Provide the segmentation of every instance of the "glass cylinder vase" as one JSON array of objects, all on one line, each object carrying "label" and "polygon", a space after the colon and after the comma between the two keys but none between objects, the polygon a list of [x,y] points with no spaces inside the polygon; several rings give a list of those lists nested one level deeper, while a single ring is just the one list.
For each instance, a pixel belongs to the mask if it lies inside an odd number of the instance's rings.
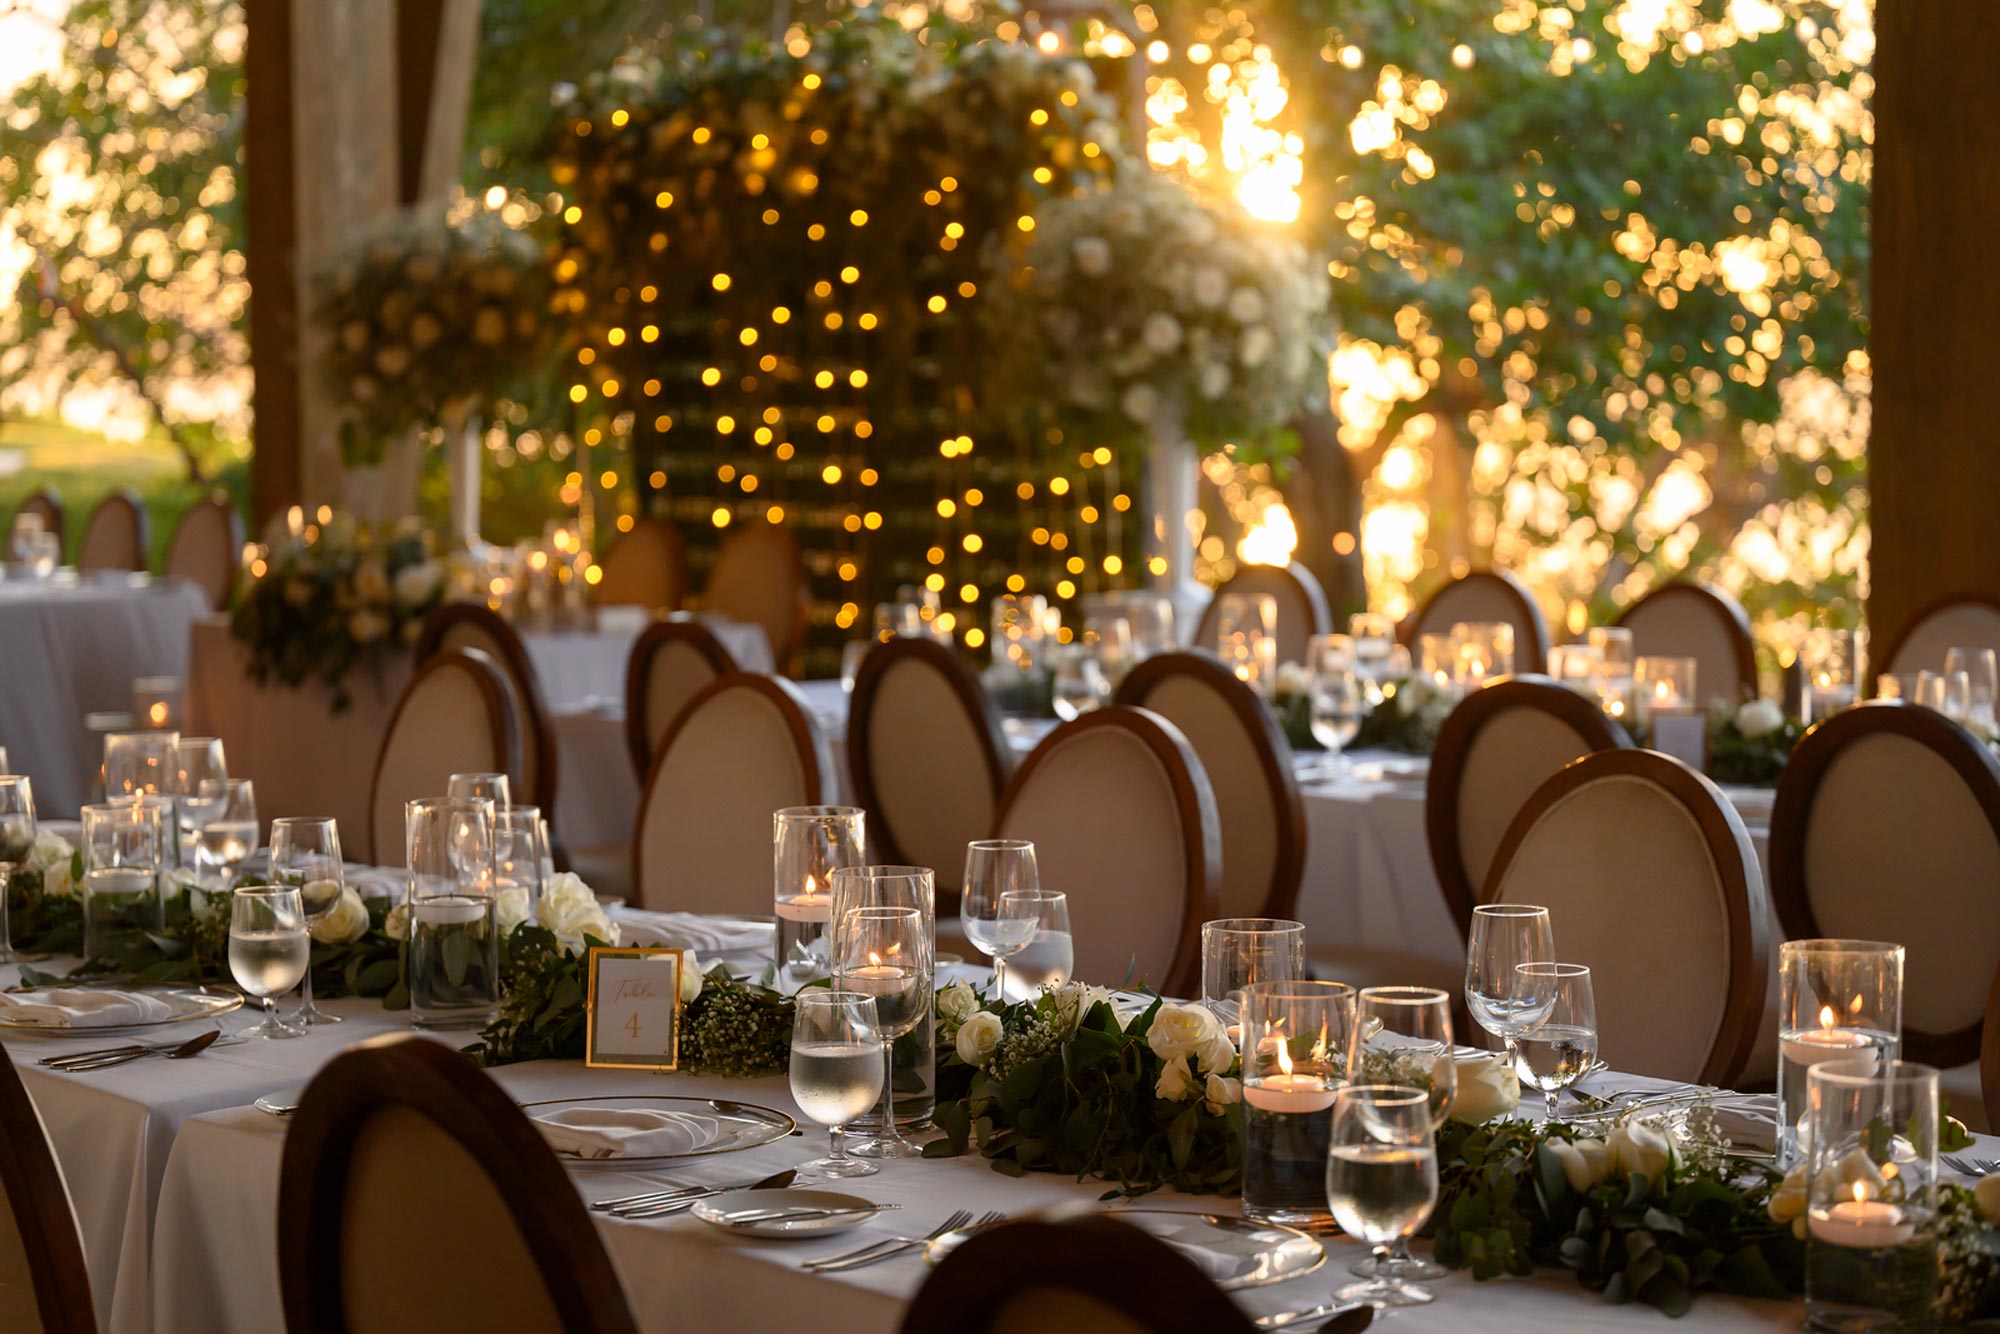
[{"label": "glass cylinder vase", "polygon": [[1823,1061],[1853,1058],[1880,1063],[1899,1057],[1902,1016],[1904,948],[1894,943],[1839,939],[1807,939],[1783,942],[1780,958],[1779,1062],[1777,1084],[1779,1110],[1778,1165],[1786,1170],[1801,1160],[1804,1123],[1807,1113],[1808,1071]]},{"label": "glass cylinder vase", "polygon": [[1321,1232],[1338,1231],[1326,1198],[1326,1168],[1330,1143],[1330,1113],[1337,1089],[1345,1082],[1346,1045],[1353,1014],[1355,989],[1343,983],[1289,980],[1252,983],[1242,990],[1243,1204],[1246,1217]]},{"label": "glass cylinder vase", "polygon": [[499,1004],[498,930],[494,889],[495,805],[486,798],[442,797],[405,802],[410,931],[407,953],[412,1025],[418,1029],[482,1029],[497,1016]]},{"label": "glass cylinder vase", "polygon": [[1934,1189],[1937,1175],[1938,1075],[1933,1067],[1871,1056],[1823,1061],[1807,1072],[1806,1163],[1806,1328],[1845,1333],[1930,1330],[1938,1275]]},{"label": "glass cylinder vase", "polygon": [[859,807],[817,805],[782,808],[774,813],[774,911],[777,925],[774,960],[781,984],[794,988],[829,975],[829,926],[832,908],[832,874],[835,869],[860,866],[865,859],[865,814]]},{"label": "glass cylinder vase", "polygon": [[[935,880],[932,868],[909,866],[855,866],[834,868],[831,873],[833,921],[843,921],[848,913],[862,908],[907,907],[919,909],[934,959],[936,947]],[[895,1039],[893,1089],[896,1125],[902,1131],[929,1129],[936,1103],[935,1048],[935,1018],[933,1008],[927,1008],[924,1017],[908,1032]]]},{"label": "glass cylinder vase", "polygon": [[129,802],[84,806],[80,814],[84,874],[80,894],[83,912],[85,958],[95,959],[113,956],[164,928],[160,879],[165,841],[160,803]]}]

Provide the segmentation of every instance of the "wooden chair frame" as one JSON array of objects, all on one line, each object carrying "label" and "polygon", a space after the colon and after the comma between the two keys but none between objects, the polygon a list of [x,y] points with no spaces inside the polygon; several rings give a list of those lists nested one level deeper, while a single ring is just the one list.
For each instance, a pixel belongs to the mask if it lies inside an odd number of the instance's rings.
[{"label": "wooden chair frame", "polygon": [[1556,804],[1583,787],[1614,777],[1631,776],[1650,782],[1676,799],[1697,824],[1721,875],[1730,929],[1730,987],[1715,1042],[1697,1080],[1729,1088],[1742,1073],[1754,1049],[1765,1006],[1769,968],[1769,926],[1764,917],[1751,911],[1751,895],[1757,891],[1725,797],[1711,781],[1674,758],[1652,751],[1626,748],[1603,750],[1573,762],[1539,787],[1511,824],[1496,853],[1480,902],[1492,902],[1508,869],[1539,820]]},{"label": "wooden chair frame", "polygon": [[1892,668],[1896,658],[1914,631],[1925,621],[1939,613],[1961,605],[1986,607],[2000,615],[2000,597],[1981,592],[1965,591],[1944,594],[1923,604],[1911,614],[1893,636],[1885,638],[1880,646],[1871,645],[1867,670],[1871,682]]},{"label": "wooden chair frame", "polygon": [[[86,519],[80,543],[86,543],[100,516],[112,509],[123,509],[129,513],[136,537],[139,564],[135,568],[142,571],[148,568],[151,548],[150,544],[151,518],[140,494],[131,487],[118,487],[105,495],[93,508]],[[82,545],[78,550],[79,565],[82,557]]]},{"label": "wooden chair frame", "polygon": [[1059,726],[1041,741],[1016,770],[997,804],[992,837],[1005,837],[1006,819],[1014,804],[1049,756],[1077,735],[1104,728],[1119,729],[1139,739],[1161,763],[1168,776],[1181,819],[1183,860],[1189,871],[1181,934],[1167,976],[1157,987],[1164,994],[1191,994],[1199,985],[1201,923],[1219,917],[1220,826],[1206,773],[1184,736],[1167,719],[1143,709],[1115,705],[1086,713]]},{"label": "wooden chair frame", "polygon": [[[500,646],[502,661],[498,664],[518,694],[526,722],[537,750],[535,785],[523,803],[536,805],[550,825],[552,844],[557,837],[555,810],[558,774],[557,744],[539,675],[518,632],[505,619],[482,603],[455,602],[438,605],[425,615],[414,649],[414,661],[421,665],[439,651],[452,627],[463,624],[476,628]],[[567,861],[553,845],[550,853],[560,869]],[[519,757],[509,773],[519,771]]]},{"label": "wooden chair frame", "polygon": [[690,580],[685,539],[677,526],[668,521],[647,515],[635,516],[633,527],[617,536],[598,564],[603,567],[610,561],[622,544],[642,530],[659,532],[665,536],[672,579],[679,593],[674,605],[656,610],[667,613],[676,610],[685,603],[690,587]]},{"label": "wooden chair frame", "polygon": [[1178,677],[1190,678],[1224,698],[1243,729],[1257,755],[1276,821],[1278,845],[1270,882],[1262,907],[1255,915],[1285,919],[1295,915],[1307,848],[1307,824],[1291,749],[1273,713],[1255,692],[1213,654],[1202,650],[1158,654],[1134,666],[1120,685],[1113,703],[1138,708],[1146,708],[1146,698],[1161,682]]},{"label": "wooden chair frame", "polygon": [[5,1049],[0,1047],[0,1197],[0,1208],[9,1208],[22,1243],[44,1334],[98,1334],[91,1287],[72,1203],[44,1125]]},{"label": "wooden chair frame", "polygon": [[[169,539],[162,570],[171,567],[183,535],[192,517],[203,510],[219,511],[224,517],[233,560],[239,560],[244,546],[244,528],[242,516],[224,493],[213,492],[194,502],[181,514]],[[224,597],[216,607],[217,611],[227,611],[231,600],[230,592],[226,591]]]},{"label": "wooden chair frame", "polygon": [[1550,715],[1582,736],[1597,751],[1629,749],[1634,745],[1628,733],[1605,716],[1597,703],[1545,676],[1517,676],[1497,681],[1467,695],[1447,717],[1434,748],[1427,774],[1424,817],[1431,860],[1444,898],[1463,939],[1467,937],[1479,891],[1465,871],[1459,831],[1458,806],[1466,758],[1478,730],[1503,710],[1526,708]]},{"label": "wooden chair frame", "polygon": [[1994,983],[1990,993],[1980,1043],[1981,1088],[1989,1133],[2000,1127],[2000,969],[1996,969]]},{"label": "wooden chair frame", "polygon": [[810,580],[796,535],[777,525],[765,524],[740,527],[728,534],[719,546],[704,583],[702,605],[714,611],[709,595],[715,567],[722,562],[731,548],[747,540],[776,540],[789,548],[789,567],[794,572],[796,584],[793,612],[789,619],[784,643],[773,641],[770,646],[774,668],[780,673],[791,672],[807,632],[810,608]]},{"label": "wooden chair frame", "polygon": [[1739,678],[1754,690],[1758,677],[1752,628],[1747,612],[1741,602],[1725,591],[1707,584],[1688,581],[1675,581],[1655,589],[1627,607],[1616,622],[1622,627],[1643,608],[1665,601],[1694,601],[1727,625]]},{"label": "wooden chair frame", "polygon": [[386,1035],[363,1043],[334,1058],[309,1085],[286,1135],[281,1170],[278,1219],[278,1257],[286,1325],[293,1334],[346,1334],[341,1252],[343,1206],[351,1157],[369,1114],[390,1105],[409,1109],[431,1121],[463,1146],[484,1169],[537,1261],[554,1306],[570,1334],[637,1334],[619,1279],[574,1184],[546,1142],[511,1098],[467,1059],[439,1044],[407,1035]]},{"label": "wooden chair frame", "polygon": [[499,771],[516,773],[520,765],[520,742],[502,668],[485,653],[474,649],[442,649],[421,661],[397,701],[382,736],[372,774],[369,792],[369,842],[371,860],[379,864],[394,865],[394,860],[385,861],[384,849],[375,846],[373,822],[390,740],[419,685],[434,673],[450,670],[467,670],[479,684],[492,734],[502,752]]},{"label": "wooden chair frame", "polygon": [[628,660],[625,691],[625,729],[627,745],[636,773],[642,780],[649,774],[654,757],[645,711],[653,659],[670,644],[683,643],[701,656],[719,677],[740,671],[739,665],[714,633],[697,620],[656,619],[636,638]]},{"label": "wooden chair frame", "polygon": [[[1289,579],[1307,605],[1312,623],[1308,633],[1314,635],[1329,633],[1332,627],[1332,617],[1324,590],[1309,568],[1295,560],[1284,566],[1256,567],[1263,574],[1272,574]],[[1211,647],[1215,640],[1214,618],[1218,615],[1220,602],[1223,596],[1235,590],[1231,587],[1242,575],[1240,571],[1215,589],[1195,628],[1193,644],[1198,647]]]},{"label": "wooden chair frame", "polygon": [[[1898,700],[1872,700],[1835,714],[1813,726],[1797,744],[1779,778],[1771,816],[1768,855],[1770,895],[1787,939],[1810,939],[1827,937],[1812,909],[1806,883],[1806,839],[1816,792],[1829,766],[1847,746],[1873,735],[1896,735],[1916,742],[1950,765],[1971,792],[2000,841],[2000,763],[1991,750],[1960,725],[1933,710]],[[1903,1039],[1905,1057],[1946,1068],[1980,1059],[1981,1027],[1976,1023],[1948,1033],[1923,1033],[1905,1028]]]},{"label": "wooden chair frame", "polygon": [[1547,659],[1552,640],[1545,616],[1529,589],[1520,579],[1505,570],[1483,569],[1471,571],[1433,591],[1421,607],[1403,623],[1398,632],[1399,642],[1414,648],[1418,634],[1426,632],[1424,624],[1434,604],[1450,589],[1469,583],[1487,583],[1495,585],[1505,598],[1512,602],[1520,619],[1530,627],[1530,644],[1516,642],[1514,656],[1515,676],[1541,674],[1547,670]]}]

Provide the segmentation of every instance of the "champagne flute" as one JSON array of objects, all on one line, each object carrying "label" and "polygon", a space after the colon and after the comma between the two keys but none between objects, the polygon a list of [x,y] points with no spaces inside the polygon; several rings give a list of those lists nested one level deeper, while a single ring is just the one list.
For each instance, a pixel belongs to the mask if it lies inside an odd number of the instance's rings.
[{"label": "champagne flute", "polygon": [[[1456,1100],[1457,1082],[1449,993],[1439,989],[1413,986],[1368,987],[1359,992],[1349,1036],[1347,1078],[1355,1085],[1399,1085],[1427,1092],[1430,1129],[1434,1132],[1444,1125]],[[1406,1234],[1393,1239],[1387,1259],[1370,1256],[1355,1262],[1349,1271],[1359,1277],[1427,1281],[1442,1279],[1448,1271],[1436,1263],[1411,1255]]]},{"label": "champagne flute", "polygon": [[249,779],[227,779],[224,784],[225,794],[219,808],[199,832],[196,839],[196,867],[213,866],[219,870],[219,888],[226,891],[240,867],[260,845],[260,829],[253,784]]},{"label": "champagne flute", "polygon": [[1591,1069],[1598,1048],[1598,1033],[1590,968],[1582,965],[1556,962],[1529,962],[1516,965],[1521,1012],[1529,1019],[1525,1028],[1514,1037],[1515,1066],[1520,1080],[1544,1093],[1548,1122],[1556,1119],[1560,1092],[1580,1080]]},{"label": "champagne flute", "polygon": [[1329,1145],[1327,1191],[1330,1208],[1342,1230],[1370,1245],[1383,1276],[1341,1289],[1335,1296],[1339,1301],[1365,1301],[1377,1308],[1425,1304],[1435,1299],[1430,1291],[1409,1286],[1386,1269],[1394,1260],[1393,1244],[1416,1233],[1438,1201],[1439,1179],[1429,1095],[1425,1090],[1395,1085],[1347,1085],[1336,1091]]},{"label": "champagne flute", "polygon": [[219,738],[181,736],[175,744],[167,791],[174,799],[177,811],[183,863],[197,863],[200,831],[220,813],[227,795],[227,770],[223,743]]},{"label": "champagne flute", "polygon": [[1475,907],[1469,937],[1465,990],[1468,1009],[1481,1028],[1501,1039],[1511,1054],[1514,1039],[1526,1026],[1515,972],[1518,964],[1554,961],[1552,926],[1547,908],[1527,904],[1499,903]]},{"label": "champagne flute", "polygon": [[511,802],[509,776],[504,773],[481,772],[477,773],[455,773],[448,778],[446,796],[454,798],[484,799],[491,801],[496,813],[509,809]]},{"label": "champagne flute", "polygon": [[296,886],[241,886],[233,892],[228,944],[228,958],[232,975],[241,990],[263,1002],[265,1021],[250,1034],[265,1039],[293,1038],[301,1033],[278,1023],[271,1000],[297,986],[308,968],[309,940],[300,891]]},{"label": "champagne flute", "polygon": [[969,842],[961,888],[961,925],[965,935],[976,948],[993,959],[996,992],[1003,991],[1005,957],[1026,944],[1032,932],[1023,926],[1006,933],[999,924],[1000,897],[1009,890],[1039,888],[1039,877],[1034,844],[1025,840],[995,839]]},{"label": "champagne flute", "polygon": [[934,972],[933,947],[921,908],[905,907],[860,907],[845,913],[834,929],[833,974],[835,988],[872,996],[883,1050],[882,1122],[879,1134],[854,1146],[852,1152],[861,1157],[900,1158],[919,1156],[922,1151],[899,1135],[894,1121],[894,1039],[908,1033],[928,1017]]},{"label": "champagne flute", "polygon": [[1018,939],[1023,942],[1009,951],[1007,972],[1001,981],[1002,999],[1012,1002],[1032,1000],[1046,987],[1059,987],[1069,980],[1073,967],[1073,944],[1066,893],[1036,888],[1003,891],[994,930],[1006,944]]},{"label": "champagne flute", "polygon": [[[339,906],[344,890],[343,864],[335,819],[322,817],[286,817],[272,820],[269,850],[269,876],[274,884],[299,887],[302,906],[309,928]],[[303,977],[301,1006],[287,1020],[295,1027],[339,1023],[341,1019],[319,1009],[313,1001],[310,966]]]},{"label": "champagne flute", "polygon": [[812,989],[797,993],[790,1061],[790,1086],[795,1101],[808,1118],[829,1128],[829,1156],[804,1164],[798,1170],[801,1176],[819,1178],[849,1178],[875,1174],[877,1166],[847,1155],[843,1140],[843,1129],[874,1107],[883,1090],[884,1067],[877,1053],[887,1044],[880,1038],[875,997],[854,991]]},{"label": "champagne flute", "polygon": [[0,963],[16,961],[11,938],[12,925],[10,911],[13,898],[13,876],[29,863],[36,837],[36,819],[30,779],[26,776],[0,775]]}]

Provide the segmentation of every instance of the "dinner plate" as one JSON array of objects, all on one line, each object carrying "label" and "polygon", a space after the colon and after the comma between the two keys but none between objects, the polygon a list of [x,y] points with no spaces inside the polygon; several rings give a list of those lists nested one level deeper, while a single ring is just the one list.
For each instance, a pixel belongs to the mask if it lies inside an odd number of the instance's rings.
[{"label": "dinner plate", "polygon": [[[834,1191],[790,1188],[730,1191],[700,1200],[691,1211],[695,1217],[725,1230],[767,1239],[799,1239],[826,1236],[848,1231],[877,1217],[887,1206],[853,1195]],[[809,1216],[813,1210],[861,1210],[818,1217]]]},{"label": "dinner plate", "polygon": [[275,1117],[287,1117],[297,1111],[304,1093],[304,1086],[296,1086],[268,1094],[258,1098],[253,1105],[259,1110]]},{"label": "dinner plate", "polygon": [[0,1030],[17,1033],[30,1033],[63,1038],[89,1037],[100,1034],[116,1034],[215,1018],[241,1008],[245,998],[237,993],[198,988],[133,987],[118,989],[155,996],[171,1006],[171,1012],[164,1017],[127,1024],[54,1027],[21,1023],[0,1016]]},{"label": "dinner plate", "polygon": [[[1326,1262],[1325,1248],[1319,1240],[1296,1228],[1227,1215],[1158,1209],[1117,1209],[1103,1215],[1142,1229],[1186,1256],[1225,1292],[1265,1286],[1315,1272]],[[928,1243],[923,1254],[933,1266],[979,1228],[971,1227],[948,1232]]]},{"label": "dinner plate", "polygon": [[750,1103],[686,1096],[656,1095],[597,1095],[522,1103],[522,1109],[532,1118],[571,1108],[613,1108],[621,1110],[653,1110],[685,1117],[712,1117],[712,1123],[703,1127],[707,1137],[699,1148],[689,1153],[588,1159],[559,1149],[556,1155],[568,1164],[621,1170],[639,1165],[710,1156],[759,1147],[785,1137],[797,1127],[792,1117],[780,1111]]}]

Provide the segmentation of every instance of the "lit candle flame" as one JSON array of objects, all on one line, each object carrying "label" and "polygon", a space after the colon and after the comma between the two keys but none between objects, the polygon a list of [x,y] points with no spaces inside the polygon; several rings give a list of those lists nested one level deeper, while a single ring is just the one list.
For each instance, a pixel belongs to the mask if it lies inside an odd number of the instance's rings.
[{"label": "lit candle flame", "polygon": [[1864,1000],[1862,996],[1857,994],[1849,1004],[1848,1008],[1851,1014],[1859,1015],[1864,1007]]},{"label": "lit candle flame", "polygon": [[1293,1071],[1293,1063],[1289,1055],[1289,1043],[1279,1036],[1276,1047],[1276,1059],[1281,1076],[1290,1077]]},{"label": "lit candle flame", "polygon": [[882,957],[871,950],[869,957],[870,965],[874,967],[880,967],[883,962]]},{"label": "lit candle flame", "polygon": [[1830,1029],[1835,1026],[1835,1013],[1831,1006],[1823,1006],[1820,1015],[1820,1026],[1824,1029]]},{"label": "lit candle flame", "polygon": [[1856,1181],[1852,1187],[1853,1197],[1856,1203],[1865,1202],[1868,1198],[1868,1188],[1866,1183],[1862,1181]]},{"label": "lit candle flame", "polygon": [[1328,1050],[1328,1031],[1326,1023],[1323,1019],[1320,1032],[1310,1054],[1312,1059],[1317,1062],[1322,1062],[1326,1059]]},{"label": "lit candle flame", "polygon": [[164,702],[155,702],[150,706],[148,716],[156,727],[164,725],[167,719],[167,709]]},{"label": "lit candle flame", "polygon": [[805,879],[804,892],[809,895],[816,892],[816,884],[813,876],[809,873]]}]

